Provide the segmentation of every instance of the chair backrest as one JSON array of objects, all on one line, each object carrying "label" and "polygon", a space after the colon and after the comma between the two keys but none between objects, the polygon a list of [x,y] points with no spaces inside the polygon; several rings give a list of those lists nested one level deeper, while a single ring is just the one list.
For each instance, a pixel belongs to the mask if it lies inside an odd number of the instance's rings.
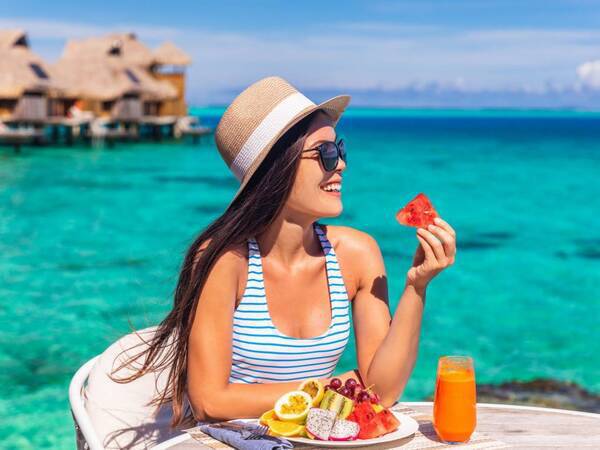
[{"label": "chair backrest", "polygon": [[169,424],[171,417],[170,405],[164,405],[158,410],[150,402],[166,385],[166,370],[159,373],[148,373],[131,382],[121,383],[112,379],[111,375],[120,378],[124,378],[132,374],[134,369],[143,362],[137,360],[133,367],[126,367],[116,371],[125,361],[147,347],[147,342],[154,334],[156,328],[152,327],[126,335],[114,343],[95,359],[88,362],[87,385],[83,391],[84,413],[78,407],[78,415],[74,413],[74,417],[90,449],[146,449],[179,433],[170,429]]},{"label": "chair backrest", "polygon": [[69,399],[72,413],[75,425],[77,446],[78,450],[88,449],[91,450],[101,450],[104,448],[102,445],[85,408],[84,393],[85,387],[90,371],[100,356],[96,356],[87,362],[77,370],[71,381],[69,389]]}]

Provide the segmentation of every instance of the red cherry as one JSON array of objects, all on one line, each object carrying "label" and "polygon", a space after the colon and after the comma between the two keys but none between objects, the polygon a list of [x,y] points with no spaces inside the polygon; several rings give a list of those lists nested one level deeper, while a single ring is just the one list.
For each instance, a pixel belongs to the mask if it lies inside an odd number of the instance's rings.
[{"label": "red cherry", "polygon": [[338,378],[334,378],[330,380],[330,384],[329,385],[332,389],[336,390],[340,388],[342,385],[342,381]]},{"label": "red cherry", "polygon": [[344,386],[338,390],[338,392],[339,394],[344,396],[350,398],[350,392],[348,388]]},{"label": "red cherry", "polygon": [[351,389],[356,387],[358,385],[357,381],[353,378],[346,379],[345,386]]},{"label": "red cherry", "polygon": [[355,397],[356,391],[356,387],[345,386],[349,393],[349,398],[354,399]]},{"label": "red cherry", "polygon": [[369,400],[370,400],[370,396],[368,392],[366,391],[360,391],[357,396],[357,400],[360,404],[360,402],[365,402]]}]

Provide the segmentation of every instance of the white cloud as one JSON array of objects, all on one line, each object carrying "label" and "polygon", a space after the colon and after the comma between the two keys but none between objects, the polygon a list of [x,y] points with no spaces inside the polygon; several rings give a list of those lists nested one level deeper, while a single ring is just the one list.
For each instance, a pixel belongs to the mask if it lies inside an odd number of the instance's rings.
[{"label": "white cloud", "polygon": [[586,62],[577,67],[577,74],[584,86],[590,87],[595,89],[600,87],[600,60]]}]

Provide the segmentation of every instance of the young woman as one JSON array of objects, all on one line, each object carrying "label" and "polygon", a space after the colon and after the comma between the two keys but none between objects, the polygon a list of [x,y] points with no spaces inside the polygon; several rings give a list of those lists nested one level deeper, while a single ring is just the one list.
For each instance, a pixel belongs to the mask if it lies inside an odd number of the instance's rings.
[{"label": "young woman", "polygon": [[[188,250],[176,289],[174,306],[151,343],[143,372],[164,362],[170,366],[167,388],[160,401],[173,401],[173,425],[183,421],[188,401],[196,420],[256,417],[271,408],[279,396],[298,387],[298,380],[316,377],[327,383],[348,340],[351,325],[356,337],[357,368],[363,381],[379,395],[384,406],[392,405],[404,390],[416,360],[426,289],[433,277],[454,262],[456,250],[454,229],[440,218],[428,229],[417,229],[418,244],[395,315],[390,315],[384,262],[376,241],[364,232],[347,227],[321,225],[319,219],[338,216],[342,211],[342,186],[346,163],[344,143],[337,140],[335,126],[350,97],[340,96],[316,106],[281,78],[271,77],[253,84],[232,102],[216,130],[217,145],[226,162],[241,181],[241,187],[226,211],[201,233]],[[355,374],[351,371],[337,376],[343,380]],[[351,306],[353,324],[348,313]]]}]

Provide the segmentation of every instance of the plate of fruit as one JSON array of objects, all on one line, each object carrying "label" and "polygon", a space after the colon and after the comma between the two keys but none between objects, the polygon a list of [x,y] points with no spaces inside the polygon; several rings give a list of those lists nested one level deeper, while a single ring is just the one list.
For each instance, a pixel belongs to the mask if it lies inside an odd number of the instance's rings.
[{"label": "plate of fruit", "polygon": [[349,378],[344,384],[339,378],[333,378],[325,388],[317,379],[309,379],[302,382],[296,390],[284,394],[276,401],[274,408],[262,414],[258,423],[269,427],[268,434],[283,437],[289,441],[323,447],[357,447],[393,441],[410,436],[418,430],[418,424],[412,417],[389,410],[381,405],[378,395],[369,388],[362,388],[355,379]]}]

